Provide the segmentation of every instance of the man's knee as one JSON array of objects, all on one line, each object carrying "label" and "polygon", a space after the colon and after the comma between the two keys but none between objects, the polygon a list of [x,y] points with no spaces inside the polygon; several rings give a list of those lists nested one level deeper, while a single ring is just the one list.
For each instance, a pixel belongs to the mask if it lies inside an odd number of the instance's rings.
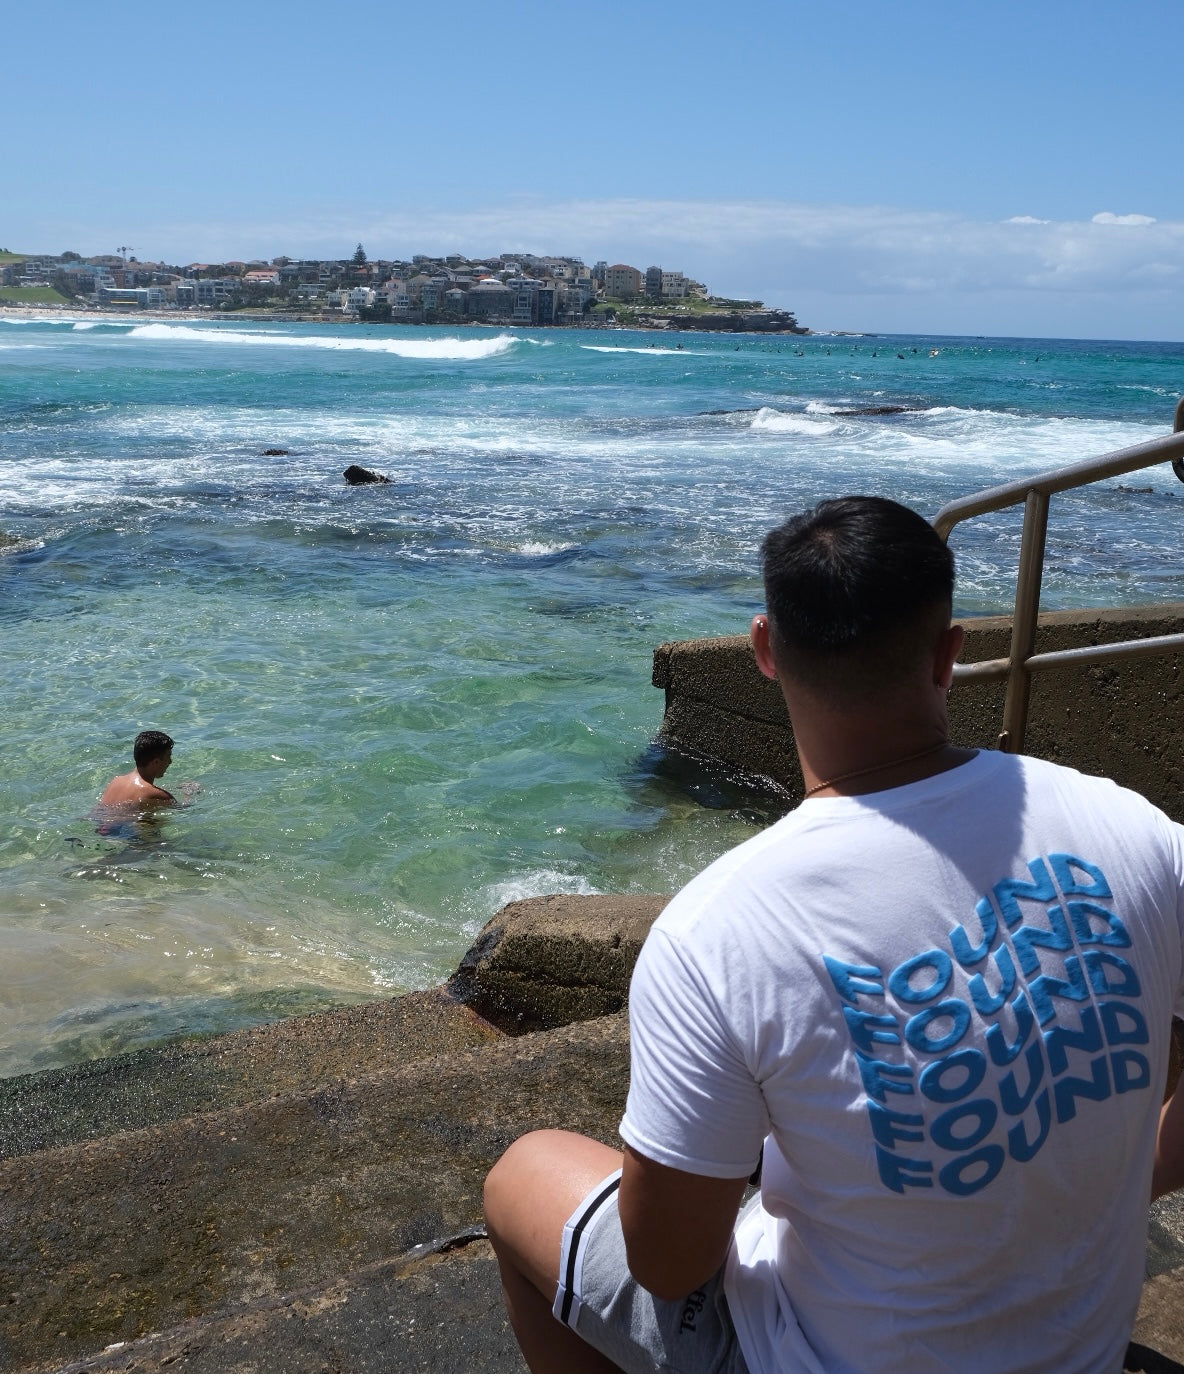
[{"label": "man's knee", "polygon": [[572,1138],[569,1133],[552,1130],[539,1130],[520,1137],[512,1143],[495,1164],[487,1176],[484,1187],[484,1208],[491,1241],[513,1229],[515,1220],[539,1201],[539,1189],[546,1189],[548,1175],[553,1173],[566,1141]]},{"label": "man's knee", "polygon": [[543,1129],[521,1137],[509,1147],[487,1175],[484,1192],[485,1217],[490,1239],[503,1262],[506,1258],[545,1286],[557,1272],[563,1227],[573,1211],[596,1183],[620,1166],[620,1154],[599,1143],[574,1133]]},{"label": "man's knee", "polygon": [[529,1171],[533,1136],[540,1133],[533,1133],[516,1139],[501,1156],[487,1175],[484,1186],[484,1211],[490,1238],[495,1245],[505,1225],[520,1199]]}]

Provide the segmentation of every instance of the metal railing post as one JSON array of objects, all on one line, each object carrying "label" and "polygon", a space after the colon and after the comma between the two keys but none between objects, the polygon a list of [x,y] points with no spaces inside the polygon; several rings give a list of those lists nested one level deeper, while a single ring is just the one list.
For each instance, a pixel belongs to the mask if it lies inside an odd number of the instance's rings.
[{"label": "metal railing post", "polygon": [[992,488],[944,505],[932,522],[941,539],[948,540],[953,529],[965,519],[1025,503],[1025,511],[1009,657],[954,666],[954,684],[1007,679],[1004,718],[997,746],[1004,752],[1021,753],[1025,739],[1032,673],[1064,667],[1076,667],[1184,652],[1184,633],[1034,654],[1050,499],[1054,493],[1071,490],[1102,479],[1121,476],[1167,460],[1177,477],[1184,483],[1184,397],[1176,404],[1173,433],[1152,441]]},{"label": "metal railing post", "polygon": [[1044,547],[1048,534],[1048,494],[1041,491],[1030,491],[1024,503],[1024,530],[1020,545],[1020,568],[1015,590],[1015,611],[1011,621],[1011,670],[1007,675],[1007,694],[1003,703],[1003,728],[999,735],[999,748],[1009,755],[1023,753],[1024,733],[1028,723],[1028,700],[1032,691],[1032,676],[1028,669],[1028,662],[1036,645],[1036,626],[1040,616],[1040,584],[1044,574]]}]

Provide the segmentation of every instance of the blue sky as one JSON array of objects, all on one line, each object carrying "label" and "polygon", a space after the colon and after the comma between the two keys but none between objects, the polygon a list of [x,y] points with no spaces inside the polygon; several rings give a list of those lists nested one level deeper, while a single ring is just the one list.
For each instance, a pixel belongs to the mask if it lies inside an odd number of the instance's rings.
[{"label": "blue sky", "polygon": [[1182,0],[892,0],[635,1],[584,5],[458,0],[446,6],[258,0],[184,7],[130,1],[109,12],[50,0],[31,23],[8,26],[0,102],[6,133],[0,164],[0,248],[97,253],[130,243],[140,258],[176,261],[348,255],[360,239],[372,256],[520,250],[679,268],[723,294],[758,296],[820,329],[1184,339],[1184,175],[1180,170]]}]

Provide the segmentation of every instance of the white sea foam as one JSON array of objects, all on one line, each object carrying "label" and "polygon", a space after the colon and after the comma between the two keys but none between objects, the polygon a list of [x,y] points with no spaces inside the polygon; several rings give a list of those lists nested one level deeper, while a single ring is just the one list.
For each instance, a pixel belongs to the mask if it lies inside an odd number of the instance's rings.
[{"label": "white sea foam", "polygon": [[517,546],[514,552],[527,557],[543,557],[565,552],[575,547],[573,543],[551,543],[539,541],[527,541]]},{"label": "white sea foam", "polygon": [[762,407],[751,420],[750,428],[755,431],[789,433],[806,436],[819,437],[834,433],[842,427],[838,424],[810,418],[803,414],[783,412],[771,407]]},{"label": "white sea foam", "polygon": [[97,327],[98,322],[94,321],[74,321],[71,328],[75,331],[86,331],[91,330]]},{"label": "white sea foam", "polygon": [[6,325],[16,327],[36,326],[54,328],[61,328],[67,326],[78,327],[82,322],[71,317],[47,316],[14,316],[0,313],[0,325]]},{"label": "white sea foam", "polygon": [[480,905],[491,915],[509,903],[533,897],[560,893],[583,895],[595,895],[600,891],[580,875],[565,874],[551,869],[540,869],[511,877],[501,882],[488,885],[481,890]]},{"label": "white sea foam", "polygon": [[660,347],[656,346],[641,347],[592,345],[579,345],[585,351],[614,354],[635,354],[645,356],[711,356],[707,354],[683,348]]},{"label": "white sea foam", "polygon": [[241,346],[302,348],[385,354],[411,359],[451,361],[477,361],[504,353],[522,340],[513,335],[500,334],[490,338],[464,339],[453,337],[420,339],[290,335],[271,332],[196,328],[191,326],[154,323],[133,327],[128,338],[174,342],[194,342]]}]

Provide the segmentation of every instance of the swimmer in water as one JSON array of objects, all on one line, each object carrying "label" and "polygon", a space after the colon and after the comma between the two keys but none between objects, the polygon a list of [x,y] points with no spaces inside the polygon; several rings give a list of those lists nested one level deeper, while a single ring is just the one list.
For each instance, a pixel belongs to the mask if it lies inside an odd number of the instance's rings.
[{"label": "swimmer in water", "polygon": [[171,764],[174,742],[165,732],[148,730],[140,733],[134,741],[133,752],[135,767],[131,772],[116,777],[106,787],[99,800],[100,807],[121,807],[148,804],[164,805],[177,804],[177,799],[170,792],[156,785],[156,780],[164,774]]}]

